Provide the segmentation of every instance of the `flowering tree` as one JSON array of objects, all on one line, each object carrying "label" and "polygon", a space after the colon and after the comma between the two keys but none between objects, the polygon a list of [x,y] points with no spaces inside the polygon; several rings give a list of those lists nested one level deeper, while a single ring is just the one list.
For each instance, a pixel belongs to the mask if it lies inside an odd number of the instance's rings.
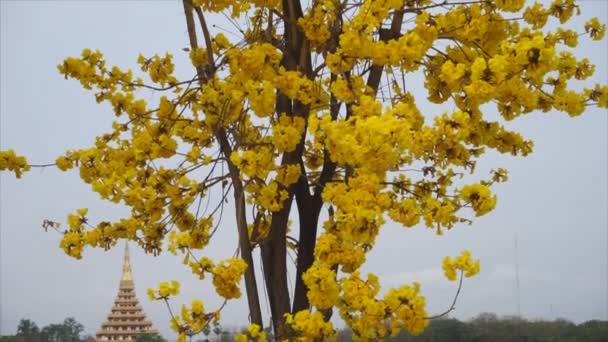
[{"label": "flowering tree", "polygon": [[[404,329],[414,334],[422,332],[429,319],[418,283],[381,291],[377,276],[358,272],[386,219],[411,227],[422,224],[439,234],[491,211],[497,203],[490,186],[507,180],[507,171],[499,167],[484,179],[475,173],[476,160],[488,150],[526,157],[532,150],[533,142],[501,125],[524,114],[555,109],[577,117],[591,104],[608,109],[608,86],[595,84],[576,92],[572,85],[593,75],[594,67],[587,58],[577,59],[572,51],[582,33],[594,40],[602,40],[607,26],[592,18],[580,32],[558,26],[554,31],[544,28],[550,19],[565,25],[580,10],[573,0],[556,0],[547,7],[537,3],[525,8],[523,0],[468,1],[394,0],[360,1],[316,0],[307,5],[287,0],[220,1],[183,0],[193,78],[177,80],[171,54],[138,57],[142,77],[135,77],[133,71],[107,65],[100,51],[84,49],[80,57],[68,57],[57,67],[63,76],[75,79],[95,94],[96,101],[110,103],[116,116],[112,131],[97,137],[92,148],[65,152],[54,164],[63,171],[78,168],[81,179],[104,199],[129,206],[132,215],[117,222],[88,223],[86,208],[68,216],[68,227],[60,244],[68,255],[80,259],[84,246],[111,248],[120,238],[135,241],[147,252],[157,255],[167,240],[169,252],[184,255],[184,263],[202,279],[210,275],[218,295],[227,301],[240,297],[242,277],[252,325],[238,339],[266,340],[258,292],[266,286],[275,338],[315,340],[334,334],[330,318],[336,309],[358,340],[376,340]],[[234,205],[240,257],[219,261],[203,256],[219,225],[219,218],[227,201]],[[170,320],[182,341],[219,320],[221,308],[208,310],[196,299]],[[231,20],[248,22],[238,40],[210,31],[205,14],[224,11]],[[447,278],[453,280],[478,273],[479,265],[466,250],[456,258],[445,257],[443,267]],[[428,102],[456,109],[448,112],[422,114],[418,107],[423,99],[410,94],[415,76],[424,76]],[[19,177],[31,167],[24,158],[11,150],[0,152],[0,169],[13,171]],[[149,290],[151,299],[166,301],[180,290],[175,281]],[[290,299],[287,274],[288,250],[296,253],[295,291]],[[157,104],[135,97],[141,87],[164,93]],[[205,211],[200,203],[216,187],[223,195]],[[253,249],[260,248],[263,279],[255,279]],[[290,232],[290,217],[297,217],[295,234]],[[44,226],[57,228],[57,223],[45,221]],[[466,175],[467,184],[456,181]]]}]

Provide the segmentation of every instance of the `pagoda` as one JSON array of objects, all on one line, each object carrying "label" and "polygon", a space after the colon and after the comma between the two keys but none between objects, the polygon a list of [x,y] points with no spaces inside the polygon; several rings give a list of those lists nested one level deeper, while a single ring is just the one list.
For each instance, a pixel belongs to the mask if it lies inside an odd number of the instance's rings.
[{"label": "pagoda", "polygon": [[142,308],[139,304],[135,291],[134,283],[131,269],[128,245],[125,245],[124,259],[121,279],[118,293],[107,319],[101,324],[101,328],[96,332],[96,341],[135,341],[138,336],[143,334],[154,335],[158,334],[157,330],[153,329],[151,321],[147,320]]}]

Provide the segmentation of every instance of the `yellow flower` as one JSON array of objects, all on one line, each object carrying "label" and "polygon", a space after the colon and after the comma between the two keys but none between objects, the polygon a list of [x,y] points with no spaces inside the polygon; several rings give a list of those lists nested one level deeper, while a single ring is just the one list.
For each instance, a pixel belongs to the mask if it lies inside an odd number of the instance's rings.
[{"label": "yellow flower", "polygon": [[157,299],[156,297],[156,293],[154,289],[150,288],[147,289],[147,294],[150,299],[151,300],[153,301]]},{"label": "yellow flower", "polygon": [[389,215],[393,220],[402,224],[407,227],[411,227],[417,224],[420,220],[421,214],[421,210],[419,206],[415,200],[409,198],[405,199],[389,210]]},{"label": "yellow flower", "polygon": [[191,304],[191,309],[193,314],[199,315],[203,315],[205,311],[204,310],[204,306],[202,301],[198,300],[193,300]]},{"label": "yellow flower", "polygon": [[241,155],[236,151],[233,152],[230,157],[231,161],[241,170],[243,174],[251,178],[256,178],[265,179],[268,174],[274,167],[273,151],[267,147],[260,147],[254,150],[245,150]]},{"label": "yellow flower", "polygon": [[592,38],[593,39],[598,41],[603,39],[604,36],[606,31],[606,24],[601,24],[596,16],[585,23],[585,30]]},{"label": "yellow flower", "polygon": [[215,37],[215,43],[217,44],[218,48],[223,49],[230,47],[230,43],[229,41],[223,33],[218,33]]},{"label": "yellow flower", "polygon": [[219,295],[227,299],[239,298],[242,295],[239,287],[239,283],[243,274],[247,268],[247,264],[242,259],[230,258],[216,265],[213,269],[213,284],[218,294]]},{"label": "yellow flower", "polygon": [[305,121],[300,117],[294,117],[292,118],[284,114],[279,117],[279,119],[273,126],[272,137],[272,141],[277,150],[281,152],[285,151],[290,152],[294,150],[300,140],[305,127]]},{"label": "yellow flower", "polygon": [[549,14],[548,10],[544,8],[541,3],[535,2],[533,6],[526,8],[523,17],[526,22],[531,25],[534,29],[538,29],[544,27],[547,21]]},{"label": "yellow flower", "polygon": [[294,315],[286,314],[286,321],[297,333],[300,339],[306,341],[312,341],[319,338],[332,336],[334,332],[333,326],[331,322],[327,322],[325,321],[322,313],[318,311],[312,313],[308,310],[303,310],[298,312]]},{"label": "yellow flower", "polygon": [[198,68],[202,67],[206,64],[208,63],[208,57],[207,50],[202,48],[195,48],[190,51],[189,56],[192,63],[194,67]]},{"label": "yellow flower", "polygon": [[172,295],[174,296],[179,294],[179,289],[180,285],[179,282],[175,281],[171,281],[171,283],[167,282],[161,282],[157,291],[158,291],[158,295],[162,298],[167,298]]},{"label": "yellow flower", "polygon": [[555,96],[554,103],[554,107],[559,110],[567,112],[571,116],[577,116],[583,113],[585,109],[585,98],[581,95],[574,91],[560,91]]},{"label": "yellow flower", "polygon": [[262,330],[260,326],[256,324],[250,324],[247,329],[248,333],[248,334],[254,341],[261,342],[266,342],[267,340],[266,331]]},{"label": "yellow flower", "polygon": [[59,156],[61,157],[57,158],[55,162],[57,166],[60,170],[65,171],[73,167],[73,165],[72,161],[64,156]]},{"label": "yellow flower", "polygon": [[172,281],[171,284],[171,289],[170,291],[171,295],[175,295],[174,296],[179,294],[179,290],[180,286],[179,282],[175,281]]},{"label": "yellow flower", "polygon": [[398,289],[390,289],[384,297],[384,301],[390,314],[389,323],[393,329],[393,337],[400,331],[394,327],[404,327],[411,335],[419,335],[425,329],[429,322],[428,316],[426,312],[426,307],[425,298],[419,294],[420,288],[419,283],[414,282],[413,286],[405,285]]},{"label": "yellow flower", "polygon": [[336,281],[336,273],[328,267],[315,263],[303,274],[302,278],[308,289],[307,296],[311,304],[321,310],[333,307],[338,302],[339,287]]},{"label": "yellow flower", "polygon": [[603,86],[603,87],[596,83],[595,88],[591,89],[585,89],[585,92],[591,100],[597,101],[598,107],[603,108],[608,108],[608,86]]},{"label": "yellow flower", "polygon": [[509,12],[516,12],[520,10],[524,6],[525,2],[525,0],[495,0],[494,4],[500,9]]},{"label": "yellow flower", "polygon": [[298,20],[298,24],[302,29],[306,37],[313,47],[321,48],[330,37],[330,29],[331,25],[336,18],[335,14],[334,3],[331,1],[322,1],[316,6],[310,8],[304,16]]},{"label": "yellow flower", "polygon": [[81,233],[73,231],[69,232],[65,233],[60,243],[60,248],[62,248],[66,254],[77,259],[82,259],[82,251],[84,243]]},{"label": "yellow flower", "polygon": [[169,283],[165,282],[162,282],[159,286],[159,295],[162,297],[168,297],[170,294],[170,288]]},{"label": "yellow flower", "polygon": [[267,185],[263,185],[259,190],[257,201],[261,207],[266,209],[272,212],[276,212],[282,209],[283,203],[287,198],[288,194],[286,190],[279,190],[278,182],[272,181]]},{"label": "yellow flower", "polygon": [[12,149],[5,151],[0,151],[0,171],[5,170],[13,171],[17,178],[21,178],[24,171],[30,171],[30,166],[27,162],[25,157],[16,155]]},{"label": "yellow flower", "polygon": [[443,268],[445,276],[451,281],[455,281],[457,278],[457,270],[463,271],[466,277],[471,277],[479,273],[480,267],[480,260],[473,260],[469,251],[463,250],[460,255],[453,259],[449,257],[445,257],[443,261]]},{"label": "yellow flower", "polygon": [[580,11],[574,0],[553,0],[549,9],[549,12],[555,17],[559,18],[561,24],[563,24],[570,19],[570,17],[574,14],[574,10]]},{"label": "yellow flower", "polygon": [[490,189],[486,185],[479,183],[464,186],[461,190],[460,197],[465,201],[471,204],[477,216],[481,216],[485,214],[495,208],[496,202],[496,195],[492,196]]},{"label": "yellow flower", "polygon": [[300,176],[300,166],[297,164],[289,164],[282,167],[277,170],[277,175],[276,180],[284,186],[287,187],[297,182]]},{"label": "yellow flower", "polygon": [[440,77],[447,85],[451,89],[456,88],[461,80],[465,74],[466,70],[466,65],[461,63],[455,64],[451,61],[447,60],[443,65],[442,64]]}]

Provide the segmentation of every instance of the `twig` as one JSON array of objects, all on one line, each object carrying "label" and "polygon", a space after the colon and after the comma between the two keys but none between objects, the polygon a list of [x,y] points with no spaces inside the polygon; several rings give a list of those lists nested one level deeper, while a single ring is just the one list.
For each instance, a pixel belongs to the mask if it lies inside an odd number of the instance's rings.
[{"label": "twig", "polygon": [[454,310],[456,302],[461,290],[464,276],[463,277],[463,272],[461,269],[460,274],[460,278],[458,288],[451,305],[447,310],[440,314],[429,317],[428,318],[429,320],[436,319],[440,318],[446,315],[450,312]]}]

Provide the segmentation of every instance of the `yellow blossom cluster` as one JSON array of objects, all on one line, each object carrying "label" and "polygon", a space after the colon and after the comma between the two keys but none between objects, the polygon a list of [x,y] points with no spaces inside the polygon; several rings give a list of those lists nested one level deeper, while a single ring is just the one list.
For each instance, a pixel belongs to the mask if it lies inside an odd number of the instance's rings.
[{"label": "yellow blossom cluster", "polygon": [[206,50],[202,48],[198,48],[191,50],[189,54],[190,59],[194,67],[199,68],[204,66],[208,61],[208,57],[207,50]]},{"label": "yellow blossom cluster", "polygon": [[60,243],[60,248],[62,248],[66,254],[75,258],[79,259],[81,258],[84,245],[91,242],[95,239],[95,233],[89,232],[85,232],[84,227],[88,220],[86,216],[88,212],[88,208],[80,208],[82,209],[77,209],[76,214],[68,214],[67,220],[69,229],[65,233]]},{"label": "yellow blossom cluster", "polygon": [[[172,316],[171,323],[171,329],[177,333],[178,335],[177,341],[182,342],[186,342],[188,336],[192,336],[200,333],[212,323],[217,324],[220,318],[220,311],[206,312],[203,302],[199,300],[192,300],[190,306],[182,305],[180,315]],[[149,294],[153,301],[155,298],[154,290],[149,289]]]},{"label": "yellow blossom cluster", "polygon": [[256,7],[264,7],[270,9],[280,9],[281,1],[277,0],[261,0],[243,1],[221,0],[192,0],[192,6],[201,7],[205,10],[211,12],[222,12],[225,10],[229,9],[232,17],[237,18],[250,9],[252,5]]},{"label": "yellow blossom cluster", "polygon": [[230,156],[231,160],[241,171],[246,177],[265,179],[268,174],[274,167],[274,160],[272,151],[266,147],[261,147],[256,150],[252,149],[244,151],[242,154],[235,152]]},{"label": "yellow blossom cluster", "polygon": [[0,171],[8,170],[14,172],[17,178],[21,178],[23,172],[31,170],[29,166],[25,157],[16,155],[14,150],[10,149],[5,151],[0,151]]},{"label": "yellow blossom cluster", "polygon": [[191,261],[189,259],[190,253],[187,253],[183,263],[188,265],[190,268],[192,273],[198,276],[201,280],[205,278],[205,273],[211,273],[215,265],[212,260],[207,257],[204,257],[199,260],[195,260]]},{"label": "yellow blossom cluster", "polygon": [[89,49],[84,49],[81,54],[81,58],[75,57],[69,57],[65,59],[63,63],[58,65],[59,72],[67,78],[69,77],[74,78],[79,80],[82,86],[86,89],[92,89],[93,85],[102,82],[104,87],[112,88],[117,81],[130,81],[133,73],[116,73],[115,71],[113,75],[108,75],[110,79],[106,79],[99,75],[99,70],[105,70],[105,61],[102,54],[99,50],[93,51]]},{"label": "yellow blossom cluster", "polygon": [[427,316],[426,309],[425,298],[419,295],[420,287],[419,283],[414,282],[412,286],[405,285],[398,289],[390,289],[388,293],[384,296],[384,301],[390,313],[389,323],[391,330],[391,335],[395,337],[403,326],[409,332],[414,335],[420,334],[428,324],[429,320]]},{"label": "yellow blossom cluster", "polygon": [[322,108],[327,105],[328,99],[326,91],[318,82],[313,82],[300,72],[294,71],[288,71],[281,67],[274,79],[274,83],[278,89],[290,98],[301,102],[313,108]]},{"label": "yellow blossom cluster", "polygon": [[[341,78],[337,78],[331,85],[330,89],[332,94],[339,100],[345,103],[352,103],[361,98],[361,96],[365,94],[367,90],[363,78],[358,76],[352,76],[347,79]],[[367,100],[369,101],[369,97]]]},{"label": "yellow blossom cluster", "polygon": [[333,267],[339,265],[344,272],[352,272],[360,267],[365,261],[365,252],[362,244],[358,244],[343,240],[334,234],[325,231],[318,239],[314,253],[317,260],[330,267]]},{"label": "yellow blossom cluster", "polygon": [[527,7],[523,14],[523,18],[527,24],[531,25],[535,29],[542,28],[546,23],[549,17],[549,12],[543,7],[541,3],[535,2],[534,5]]},{"label": "yellow blossom cluster", "polygon": [[558,18],[561,24],[563,24],[569,20],[575,12],[575,9],[577,14],[580,14],[580,9],[577,4],[575,0],[553,0],[548,10],[550,14]]},{"label": "yellow blossom cluster", "polygon": [[267,337],[266,333],[259,325],[255,324],[250,324],[247,329],[247,331],[241,334],[237,334],[235,337],[235,342],[246,342],[250,341],[255,342],[267,342]]},{"label": "yellow blossom cluster", "polygon": [[[163,87],[165,84],[174,85],[178,81],[173,75],[174,69],[173,56],[167,52],[163,58],[157,54],[156,54],[150,58],[147,58],[140,54],[138,58],[138,62],[142,71],[148,73],[152,81],[161,84]],[[200,62],[200,57],[196,60],[193,59],[193,63]],[[199,51],[198,50],[194,52],[195,56]]]},{"label": "yellow blossom cluster", "polygon": [[308,310],[298,311],[295,315],[286,314],[286,323],[290,325],[297,333],[299,337],[298,341],[313,341],[325,337],[332,337],[335,333],[332,323],[326,321],[322,313],[318,311],[312,313]]},{"label": "yellow blossom cluster", "polygon": [[382,187],[380,183],[380,179],[374,174],[362,174],[350,179],[349,184],[341,183],[328,184],[323,193],[323,198],[326,202],[331,203],[336,206],[337,210],[334,217],[327,222],[326,230],[334,234],[339,238],[349,242],[372,245],[382,224],[384,223],[383,212],[390,206],[390,196],[386,193],[381,191]]},{"label": "yellow blossom cluster", "polygon": [[212,270],[213,278],[213,284],[218,295],[227,299],[239,298],[241,294],[239,283],[243,274],[247,268],[247,264],[241,259],[231,258],[217,264]]},{"label": "yellow blossom cluster", "polygon": [[[283,206],[283,202],[287,199],[288,195],[287,191],[283,190],[279,188],[279,184],[275,181],[271,181],[268,185],[263,185],[252,192],[256,193],[255,197],[254,197],[259,206],[267,210],[272,212],[276,212],[280,210]],[[255,189],[253,186],[249,189]]]},{"label": "yellow blossom cluster", "polygon": [[147,293],[151,300],[166,299],[171,296],[175,296],[179,294],[180,288],[180,283],[176,281],[169,282],[161,282],[157,289],[148,288]]},{"label": "yellow blossom cluster", "polygon": [[303,276],[303,280],[309,290],[307,294],[309,300],[311,304],[322,310],[333,307],[338,301],[338,297],[340,289],[336,281],[336,272],[324,265],[312,265]]},{"label": "yellow blossom cluster", "polygon": [[599,40],[598,41],[603,39],[606,31],[606,24],[604,23],[600,23],[597,17],[591,19],[586,23],[584,27],[586,32],[595,40]]},{"label": "yellow blossom cluster", "polygon": [[278,152],[290,152],[294,150],[300,139],[305,127],[305,123],[304,119],[297,117],[291,118],[286,115],[280,115],[278,122],[273,125],[272,136],[272,142]]},{"label": "yellow blossom cluster", "polygon": [[212,316],[206,314],[204,306],[202,301],[198,300],[193,300],[190,307],[183,305],[181,309],[181,321],[189,327],[193,332],[200,331],[206,326],[208,325]]},{"label": "yellow blossom cluster", "polygon": [[457,276],[457,270],[464,272],[465,277],[470,277],[475,275],[479,273],[480,267],[480,260],[473,260],[469,251],[465,250],[466,251],[462,251],[460,255],[454,258],[449,257],[445,257],[443,261],[443,268],[445,276],[451,281],[456,280]]},{"label": "yellow blossom cluster", "polygon": [[495,207],[497,198],[496,195],[492,196],[490,189],[486,185],[479,183],[464,186],[461,190],[460,197],[465,201],[471,204],[473,209],[477,216],[481,216],[489,212]]},{"label": "yellow blossom cluster", "polygon": [[417,202],[414,199],[408,198],[402,200],[394,206],[389,210],[389,215],[394,221],[402,224],[407,227],[411,227],[417,224],[420,220],[421,214],[422,214],[421,209]]},{"label": "yellow blossom cluster", "polygon": [[[428,316],[426,312],[425,299],[419,293],[420,286],[417,282],[411,286],[405,285],[398,289],[390,289],[382,299],[375,298],[379,291],[380,285],[378,279],[375,275],[369,274],[367,280],[363,280],[356,271],[341,280],[342,291],[340,304],[338,306],[341,316],[353,330],[355,341],[377,340],[390,334],[394,336],[402,329],[406,329],[410,334],[419,335],[428,324]],[[384,323],[388,322],[388,326]]]},{"label": "yellow blossom cluster", "polygon": [[329,40],[331,33],[330,31],[332,24],[336,19],[336,0],[324,0],[318,2],[316,6],[312,7],[303,17],[298,20],[298,23],[306,36],[308,40],[313,47],[321,47]]},{"label": "yellow blossom cluster", "polygon": [[523,7],[525,3],[525,0],[495,0],[495,4],[498,8],[507,12],[516,12],[520,11]]},{"label": "yellow blossom cluster", "polygon": [[227,37],[222,33],[219,33],[215,36],[214,41],[216,48],[214,51],[219,52],[219,50],[224,50],[230,47],[232,45],[231,44]]},{"label": "yellow blossom cluster", "polygon": [[288,187],[293,184],[297,182],[301,174],[300,166],[293,164],[289,164],[278,168],[276,172],[277,172],[276,181],[286,187]]},{"label": "yellow blossom cluster", "polygon": [[356,341],[364,341],[378,339],[387,335],[387,328],[384,321],[387,317],[387,308],[385,303],[381,300],[375,299],[380,289],[379,279],[374,274],[368,274],[367,280],[362,279],[358,271],[356,271],[340,280],[340,286],[342,291],[338,307],[340,315],[352,330],[354,334],[353,339]]},{"label": "yellow blossom cluster", "polygon": [[596,101],[599,107],[608,108],[608,85],[604,86],[600,86],[599,84],[596,84],[595,88],[592,89],[588,88],[585,89],[585,94],[587,94],[591,100]]},{"label": "yellow blossom cluster", "polygon": [[282,55],[280,51],[270,44],[261,43],[252,45],[242,49],[231,49],[227,51],[228,60],[232,77],[226,80],[232,82],[243,82],[247,80],[261,81],[263,80],[272,81],[277,76]]},{"label": "yellow blossom cluster", "polygon": [[169,242],[169,251],[176,255],[176,249],[180,249],[182,252],[186,249],[202,249],[209,243],[210,237],[210,231],[213,225],[213,218],[201,218],[196,220],[188,213],[182,213],[176,220],[176,225],[180,231],[173,230],[168,234]]}]

